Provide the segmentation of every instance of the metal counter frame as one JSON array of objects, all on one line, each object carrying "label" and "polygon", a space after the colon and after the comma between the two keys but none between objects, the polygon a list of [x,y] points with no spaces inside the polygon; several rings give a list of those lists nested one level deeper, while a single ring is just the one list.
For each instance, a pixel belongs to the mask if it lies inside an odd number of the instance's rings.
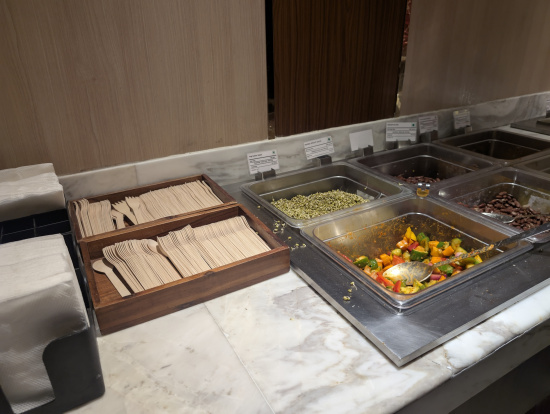
[{"label": "metal counter frame", "polygon": [[[291,247],[291,266],[303,279],[397,366],[405,364],[537,291],[550,283],[550,277],[546,270],[550,265],[550,243],[542,244],[508,262],[505,267],[501,266],[488,270],[483,276],[462,284],[443,300],[428,303],[409,314],[397,314],[362,290],[354,290],[350,301],[343,301],[354,279],[352,275],[302,236],[300,230],[285,226],[284,233],[278,236]],[[279,218],[243,194],[240,189],[242,182],[224,187],[237,201],[245,206],[269,227],[273,229]],[[518,292],[518,284],[523,288]]]}]

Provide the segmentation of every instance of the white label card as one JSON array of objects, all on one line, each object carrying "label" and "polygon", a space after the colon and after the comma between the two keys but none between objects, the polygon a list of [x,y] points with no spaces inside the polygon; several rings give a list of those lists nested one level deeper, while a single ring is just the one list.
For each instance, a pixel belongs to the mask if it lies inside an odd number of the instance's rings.
[{"label": "white label card", "polygon": [[329,154],[334,153],[333,141],[331,136],[324,137],[309,141],[304,143],[305,153],[308,160],[318,157]]},{"label": "white label card", "polygon": [[387,122],[386,125],[386,141],[405,141],[407,140],[416,141],[417,126],[417,122]]},{"label": "white label card", "polygon": [[423,116],[418,118],[419,130],[420,134],[421,134],[433,131],[438,131],[438,119],[437,115],[430,115],[426,116]]},{"label": "white label card", "polygon": [[349,134],[350,143],[352,152],[361,148],[365,148],[369,146],[373,146],[373,135],[372,130],[365,130],[361,131],[355,132]]},{"label": "white label card", "polygon": [[468,109],[464,109],[466,110],[455,111],[453,112],[454,124],[454,129],[456,130],[464,128],[471,126],[470,117],[470,113]]},{"label": "white label card", "polygon": [[250,174],[256,174],[257,172],[261,172],[268,171],[272,169],[277,170],[281,167],[279,167],[278,155],[276,150],[268,150],[259,152],[246,154],[247,156]]}]

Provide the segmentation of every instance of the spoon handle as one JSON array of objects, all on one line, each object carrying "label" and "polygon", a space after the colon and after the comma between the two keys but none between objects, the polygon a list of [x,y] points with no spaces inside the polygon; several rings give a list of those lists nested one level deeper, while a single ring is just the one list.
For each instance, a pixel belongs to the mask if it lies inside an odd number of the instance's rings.
[{"label": "spoon handle", "polygon": [[550,229],[550,221],[539,226],[523,232],[517,234],[508,238],[506,238],[496,243],[495,242],[495,247],[500,247],[500,246],[515,242],[520,240],[546,231]]},{"label": "spoon handle", "polygon": [[435,264],[436,267],[442,266],[460,260],[480,254],[484,253],[495,248],[515,242],[523,239],[546,231],[550,229],[550,221],[537,227],[521,233],[512,236],[499,241],[494,244],[487,245],[482,248],[474,250],[464,255],[458,257],[450,258]]},{"label": "spoon handle", "polygon": [[464,255],[461,255],[457,257],[449,258],[443,261],[438,262],[434,264],[435,267],[439,267],[448,264],[467,258],[481,254],[493,249],[496,246],[492,244],[485,246],[482,248],[474,250]]}]

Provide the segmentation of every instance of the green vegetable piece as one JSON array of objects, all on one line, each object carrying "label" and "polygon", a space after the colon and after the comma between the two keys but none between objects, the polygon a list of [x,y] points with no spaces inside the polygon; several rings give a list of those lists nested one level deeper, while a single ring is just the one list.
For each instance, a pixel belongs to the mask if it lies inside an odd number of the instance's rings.
[{"label": "green vegetable piece", "polygon": [[422,232],[416,235],[417,241],[420,242],[425,238],[429,237],[428,236]]},{"label": "green vegetable piece", "polygon": [[422,233],[417,234],[416,236],[419,243],[425,250],[429,251],[429,243],[430,239],[426,234],[421,232]]},{"label": "green vegetable piece", "polygon": [[469,266],[470,267],[477,264],[482,263],[474,257],[469,257],[464,259],[463,259],[458,262],[460,266],[465,267]]},{"label": "green vegetable piece", "polygon": [[448,276],[449,276],[453,273],[454,269],[451,265],[447,264],[445,265],[439,266],[438,268],[440,271]]},{"label": "green vegetable piece", "polygon": [[402,250],[398,248],[395,249],[391,251],[391,252],[393,256],[403,257],[402,256]]},{"label": "green vegetable piece", "polygon": [[449,243],[447,242],[439,242],[436,247],[443,250],[449,246]]},{"label": "green vegetable piece", "polygon": [[428,254],[428,252],[426,251],[421,251],[414,249],[410,252],[410,260],[413,261],[422,261],[427,258]]},{"label": "green vegetable piece", "polygon": [[427,251],[431,250],[430,249],[429,244],[430,240],[429,237],[425,237],[420,243],[421,246]]},{"label": "green vegetable piece", "polygon": [[360,256],[360,257],[356,259],[353,263],[355,265],[362,269],[363,269],[368,265],[370,261],[368,257],[364,256]]},{"label": "green vegetable piece", "polygon": [[371,259],[369,262],[369,267],[373,270],[378,269],[378,264],[375,259]]},{"label": "green vegetable piece", "polygon": [[456,251],[458,247],[462,246],[461,245],[462,240],[459,238],[453,238],[451,241],[451,247]]},{"label": "green vegetable piece", "polygon": [[402,255],[402,258],[406,261],[410,261],[410,255],[409,251],[404,251]]},{"label": "green vegetable piece", "polygon": [[418,290],[422,290],[426,288],[426,286],[421,283],[416,279],[414,279],[413,282],[413,287],[418,288]]},{"label": "green vegetable piece", "polygon": [[458,246],[456,250],[455,248],[455,255],[460,252],[460,253],[465,254],[469,253],[463,248],[459,246],[459,248]]}]

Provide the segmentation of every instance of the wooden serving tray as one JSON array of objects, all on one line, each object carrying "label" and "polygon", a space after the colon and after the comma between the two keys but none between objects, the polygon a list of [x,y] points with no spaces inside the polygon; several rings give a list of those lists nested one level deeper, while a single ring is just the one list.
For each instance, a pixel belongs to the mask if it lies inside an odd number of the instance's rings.
[{"label": "wooden serving tray", "polygon": [[[145,193],[167,187],[179,185],[199,180],[203,181],[211,188],[214,193],[224,204],[171,217],[180,217],[195,213],[199,211],[207,211],[221,207],[225,205],[236,204],[235,199],[207,175],[201,174],[162,182],[145,186],[136,187],[131,189],[86,198],[90,203],[108,200],[113,204],[123,200],[127,197],[135,197]],[[68,203],[68,213],[73,232],[78,243],[84,239],[76,217],[76,200],[73,200]],[[134,229],[142,228],[150,223],[143,223],[145,224],[130,225],[125,229],[120,229],[98,235],[102,236],[114,234],[125,231],[129,228]],[[156,223],[163,219],[153,221]]]},{"label": "wooden serving tray", "polygon": [[[269,228],[240,204],[236,204],[213,210],[144,224],[122,233],[92,236],[81,240],[81,250],[93,305],[101,332],[107,334],[186,308],[288,272],[290,268],[290,254],[288,246],[275,236]],[[118,242],[131,239],[153,239],[174,230],[178,230],[189,224],[196,227],[231,218],[237,216],[244,216],[249,224],[270,247],[270,251],[167,284],[122,298],[104,274],[95,272],[92,268],[92,262],[104,258],[102,248]]]}]

